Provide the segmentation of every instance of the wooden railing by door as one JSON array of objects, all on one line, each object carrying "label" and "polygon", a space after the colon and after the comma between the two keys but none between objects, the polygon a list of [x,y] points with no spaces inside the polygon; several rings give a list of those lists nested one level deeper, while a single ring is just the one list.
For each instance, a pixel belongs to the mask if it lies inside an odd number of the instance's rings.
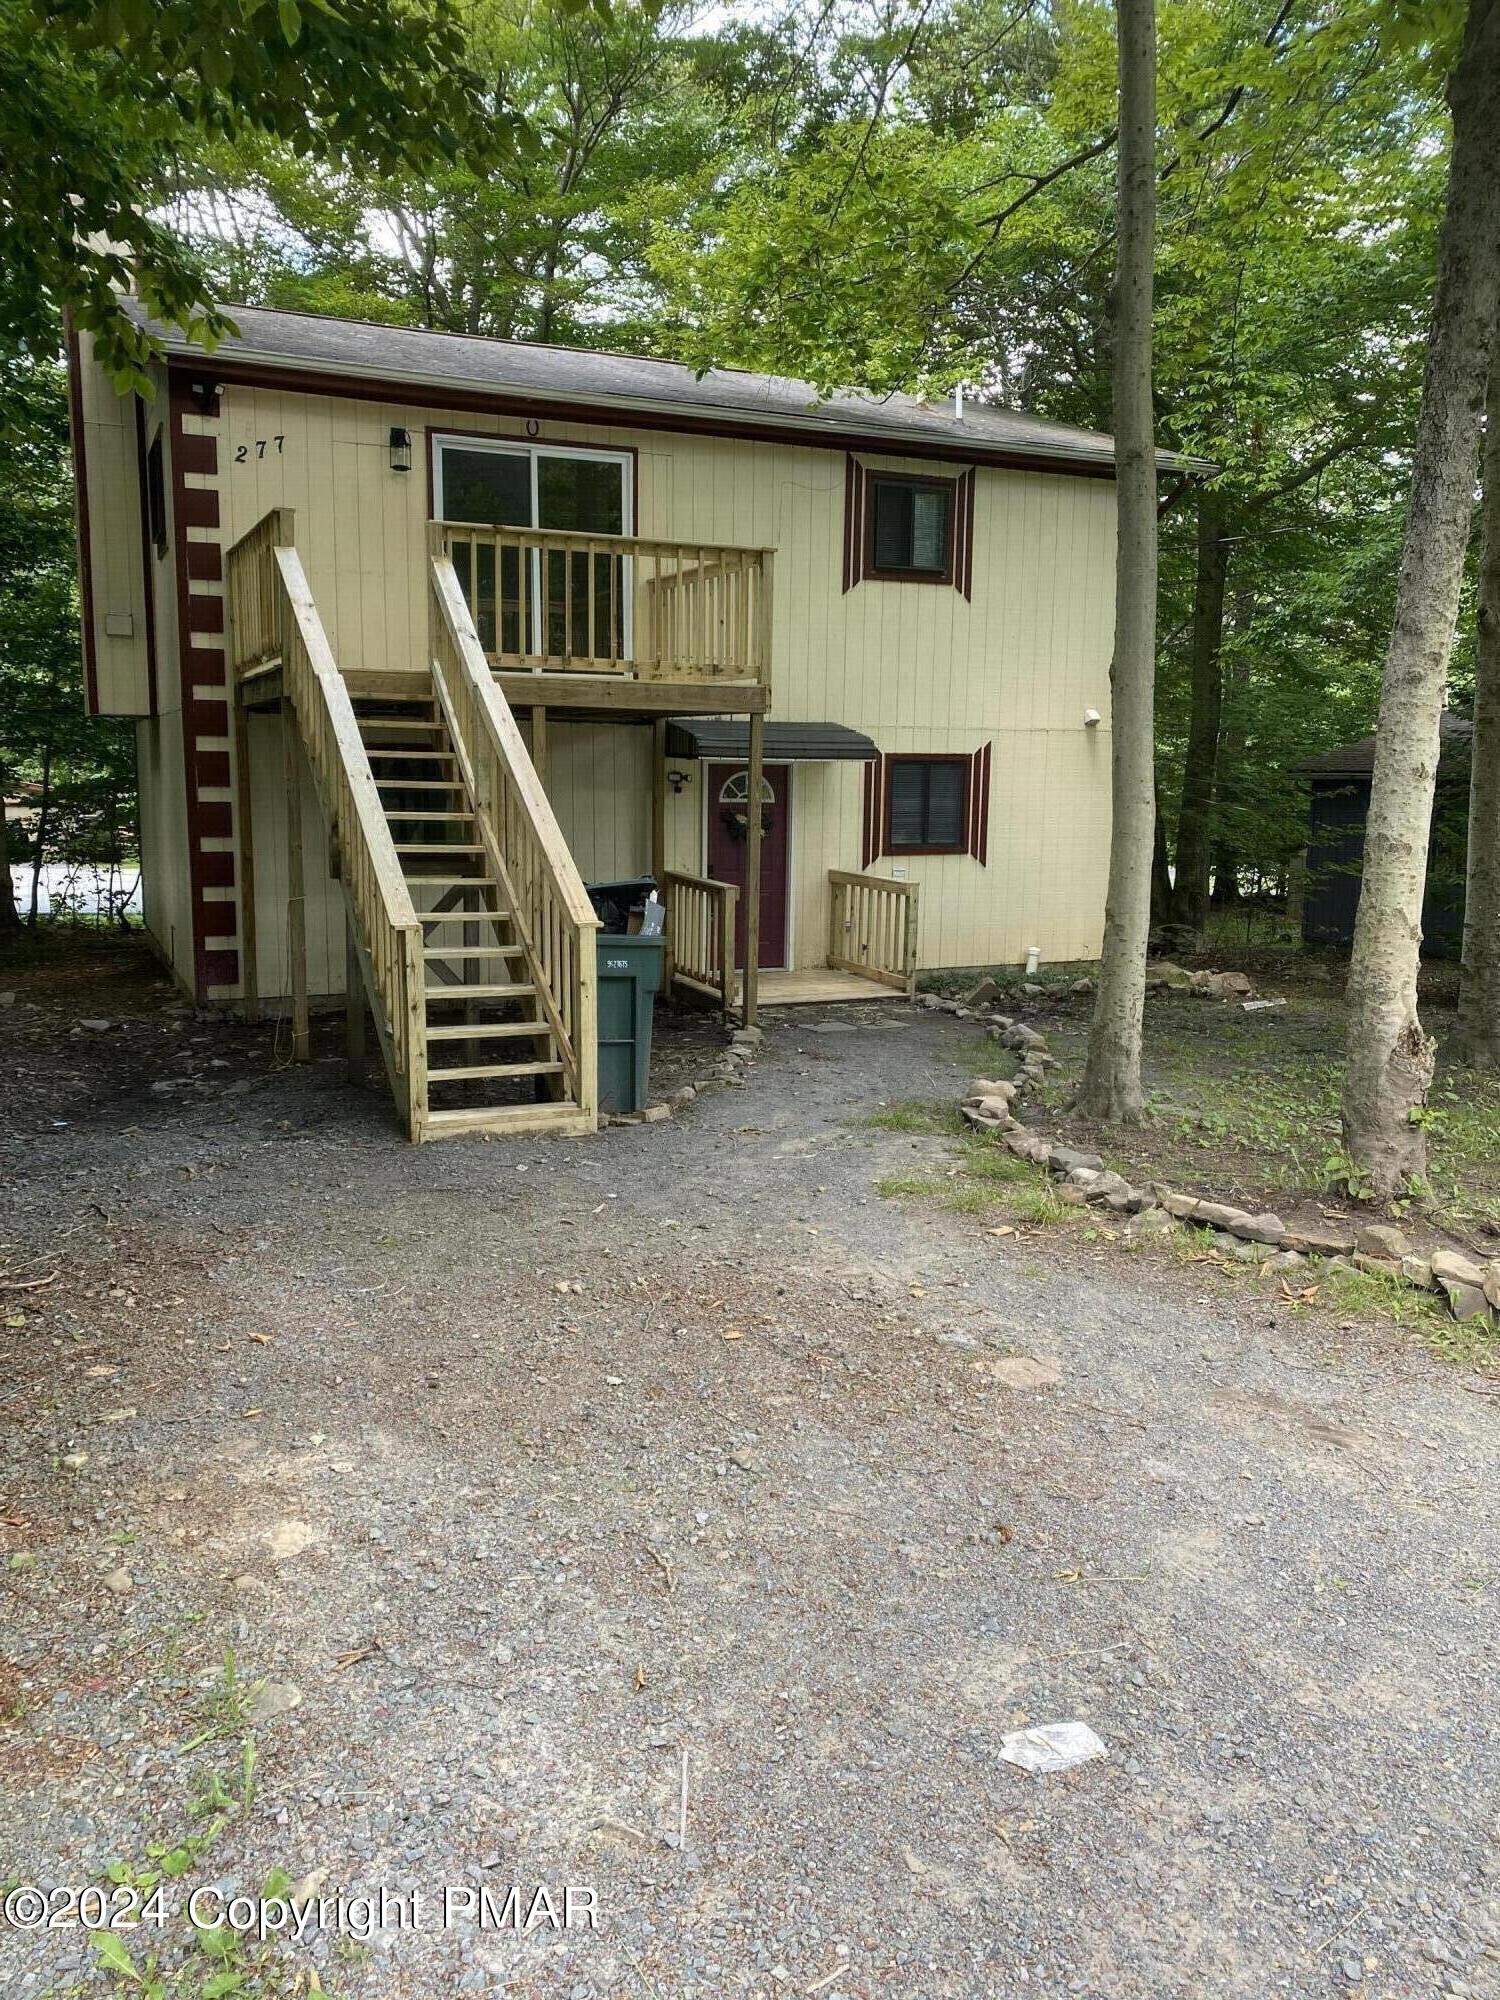
[{"label": "wooden railing by door", "polygon": [[868,874],[830,870],[831,912],[828,966],[857,973],[911,994],[915,992],[918,940],[918,884]]},{"label": "wooden railing by door", "polygon": [[735,928],[738,887],[731,883],[669,871],[664,874],[666,980],[669,988],[673,980],[717,1000],[727,1021],[735,1004],[737,988],[735,969]]},{"label": "wooden railing by door", "polygon": [[478,834],[511,911],[515,931],[563,1064],[566,1094],[579,1106],[581,1126],[597,1120],[596,916],[509,705],[494,680],[451,559],[436,547],[430,563],[432,602],[432,684],[475,812]]},{"label": "wooden railing by door", "polygon": [[293,526],[290,510],[273,510],[227,551],[225,567],[231,673],[236,680],[255,668],[279,661],[284,701],[290,705],[327,824],[351,922],[361,952],[382,1051],[409,1137],[419,1140],[427,1110],[423,933],[408,891],[348,693],[315,606],[299,556],[288,540]]},{"label": "wooden railing by door", "polygon": [[769,687],[773,551],[759,548],[434,521],[434,548],[450,557],[487,657],[498,670],[611,673],[647,680],[743,682]]}]

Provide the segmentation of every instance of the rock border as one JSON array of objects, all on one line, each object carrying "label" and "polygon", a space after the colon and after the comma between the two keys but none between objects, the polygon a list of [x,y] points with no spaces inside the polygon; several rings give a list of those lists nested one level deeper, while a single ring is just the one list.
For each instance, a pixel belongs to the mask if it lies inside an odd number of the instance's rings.
[{"label": "rock border", "polygon": [[640,1111],[630,1113],[600,1112],[597,1128],[637,1125],[668,1120],[707,1090],[720,1083],[740,1084],[760,1050],[764,1032],[757,1026],[732,1029],[722,1056],[711,1073],[679,1086],[664,1099],[649,1104]]},{"label": "rock border", "polygon": [[[1275,1212],[1254,1214],[1222,1202],[1173,1189],[1153,1180],[1138,1188],[1106,1166],[1101,1156],[1062,1145],[1016,1125],[1013,1108],[1019,1098],[1038,1087],[1056,1061],[1047,1050],[1046,1037],[1027,1025],[1002,1017],[989,1029],[993,1040],[1022,1053],[1021,1073],[1014,1081],[974,1077],[960,1102],[961,1115],[972,1127],[997,1134],[1013,1155],[1045,1169],[1074,1201],[1132,1217],[1125,1234],[1136,1237],[1182,1224],[1204,1230],[1229,1256],[1274,1270],[1298,1269],[1311,1256],[1331,1265],[1395,1278],[1418,1290],[1441,1295],[1456,1322],[1500,1326],[1500,1258],[1483,1261],[1449,1248],[1421,1257],[1403,1231],[1391,1224],[1289,1227]],[[955,1009],[948,1008],[975,1017],[974,1007]]]}]

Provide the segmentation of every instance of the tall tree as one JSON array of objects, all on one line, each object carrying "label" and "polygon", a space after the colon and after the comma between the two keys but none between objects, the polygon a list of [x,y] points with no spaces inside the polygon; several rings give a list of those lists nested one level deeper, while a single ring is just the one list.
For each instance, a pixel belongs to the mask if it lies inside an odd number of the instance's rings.
[{"label": "tall tree", "polygon": [[1483,517],[1478,577],[1465,912],[1459,1012],[1461,1038],[1470,1061],[1487,1068],[1500,1068],[1500,344],[1491,358],[1483,467]]},{"label": "tall tree", "polygon": [[1114,419],[1117,507],[1115,638],[1111,665],[1112,787],[1111,845],[1103,948],[1080,1102],[1089,1115],[1112,1122],[1138,1123],[1144,1112],[1141,1053],[1155,812],[1153,709],[1156,635],[1157,511],[1152,388],[1152,332],[1156,174],[1155,0],[1117,0],[1119,108],[1117,238],[1114,314]]},{"label": "tall tree", "polygon": [[1385,659],[1359,905],[1349,983],[1349,1045],[1342,1101],[1344,1140],[1352,1160],[1379,1194],[1391,1194],[1426,1170],[1426,1142],[1422,1114],[1433,1073],[1435,1046],[1418,1018],[1417,991],[1424,893],[1442,711],[1473,504],[1480,424],[1500,296],[1500,0],[1470,0],[1460,51],[1448,85],[1453,144],[1394,622]]}]

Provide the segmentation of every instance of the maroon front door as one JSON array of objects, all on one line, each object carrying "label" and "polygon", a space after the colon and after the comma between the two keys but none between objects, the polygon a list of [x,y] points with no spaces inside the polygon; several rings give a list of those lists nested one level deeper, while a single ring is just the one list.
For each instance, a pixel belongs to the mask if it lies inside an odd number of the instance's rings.
[{"label": "maroon front door", "polygon": [[[787,965],[788,856],[789,850],[789,766],[765,765],[762,792],[762,825],[759,969],[779,969]],[[741,892],[736,904],[736,963],[741,969],[745,964],[746,910],[744,893],[748,830],[747,771],[744,765],[712,764],[707,765],[708,871],[711,877],[736,884]]]}]

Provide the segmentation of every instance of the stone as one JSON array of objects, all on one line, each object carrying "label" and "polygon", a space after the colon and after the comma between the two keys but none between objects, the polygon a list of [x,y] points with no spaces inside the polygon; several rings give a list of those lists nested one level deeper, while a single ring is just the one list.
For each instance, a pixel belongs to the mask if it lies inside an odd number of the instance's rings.
[{"label": "stone", "polygon": [[1492,1307],[1500,1312],[1500,1262],[1491,1262],[1485,1267],[1483,1287],[1486,1298]]},{"label": "stone", "polygon": [[1284,1232],[1284,1244],[1286,1248],[1317,1256],[1332,1256],[1347,1255],[1354,1247],[1353,1232],[1333,1225],[1315,1224],[1294,1224]]},{"label": "stone", "polygon": [[1266,1243],[1278,1248],[1284,1246],[1285,1230],[1280,1218],[1270,1213],[1254,1215],[1227,1204],[1200,1201],[1191,1217],[1194,1221],[1224,1231],[1233,1236],[1250,1241]]},{"label": "stone", "polygon": [[1070,995],[1076,997],[1086,997],[1094,993],[1094,981],[1086,975],[1071,982],[1067,990]]},{"label": "stone", "polygon": [[70,1471],[80,1471],[89,1461],[89,1453],[82,1450],[64,1455],[60,1462],[62,1469]]},{"label": "stone", "polygon": [[741,1027],[735,1031],[733,1039],[747,1043],[753,1047],[759,1047],[763,1039],[763,1030],[758,1026],[752,1025]]},{"label": "stone", "polygon": [[1065,1146],[1052,1146],[1047,1148],[1046,1157],[1048,1166],[1057,1174],[1065,1177],[1077,1168],[1086,1168],[1102,1172],[1105,1162],[1098,1154],[1082,1152]]},{"label": "stone", "polygon": [[1275,1252],[1264,1262],[1262,1269],[1269,1271],[1285,1271],[1299,1268],[1305,1265],[1306,1259],[1303,1254],[1294,1250],[1285,1249]]},{"label": "stone", "polygon": [[1000,1098],[985,1098],[976,1103],[965,1103],[961,1108],[961,1115],[965,1121],[974,1126],[994,1130],[1006,1130],[1012,1123],[1009,1100]]},{"label": "stone", "polygon": [[1403,1231],[1394,1225],[1379,1223],[1363,1224],[1356,1232],[1354,1248],[1359,1252],[1371,1257],[1390,1259],[1398,1261],[1412,1253],[1412,1245]]},{"label": "stone", "polygon": [[685,1083],[673,1091],[670,1096],[670,1102],[678,1107],[694,1102],[698,1094],[697,1087],[691,1083]]},{"label": "stone", "polygon": [[1221,1255],[1245,1263],[1258,1261],[1258,1254],[1253,1244],[1225,1230],[1218,1229],[1210,1231],[1210,1240]]},{"label": "stone", "polygon": [[1017,1085],[1011,1081],[977,1077],[970,1080],[964,1102],[977,1102],[986,1098],[1012,1099],[1017,1094]]},{"label": "stone", "polygon": [[1414,1255],[1402,1257],[1401,1264],[1402,1275],[1409,1284],[1422,1289],[1431,1289],[1433,1285],[1433,1274],[1430,1260]]},{"label": "stone", "polygon": [[1002,1038],[1005,1045],[1023,1051],[1046,1051],[1046,1038],[1024,1023],[1016,1022],[1003,1032]]},{"label": "stone", "polygon": [[1467,1284],[1451,1279],[1442,1279],[1441,1283],[1454,1318],[1460,1322],[1489,1317],[1489,1303],[1482,1287]]},{"label": "stone", "polygon": [[646,1107],[642,1114],[643,1122],[659,1122],[670,1119],[672,1115],[672,1107],[666,1103],[655,1103]]},{"label": "stone", "polygon": [[738,1469],[747,1473],[756,1471],[759,1463],[754,1453],[744,1448],[737,1448],[728,1454],[729,1462]]},{"label": "stone", "polygon": [[994,980],[987,977],[979,982],[971,991],[964,996],[964,1003],[971,1008],[982,1006],[992,1002],[1000,997],[1002,990]]},{"label": "stone", "polygon": [[1153,1204],[1140,1210],[1126,1226],[1125,1235],[1131,1240],[1153,1236],[1164,1237],[1173,1233],[1177,1226],[1174,1218],[1165,1207]]},{"label": "stone", "polygon": [[1449,1249],[1441,1249],[1433,1253],[1431,1264],[1433,1278],[1443,1284],[1455,1284],[1483,1292],[1485,1277],[1485,1268],[1465,1253]]},{"label": "stone", "polygon": [[1188,991],[1192,988],[1194,975],[1183,968],[1169,961],[1149,963],[1146,968],[1146,987],[1178,991]]},{"label": "stone", "polygon": [[289,1712],[300,1704],[302,1697],[301,1689],[293,1684],[265,1681],[254,1689],[246,1704],[246,1714],[252,1723],[262,1723]]},{"label": "stone", "polygon": [[1001,1386],[1019,1390],[1041,1390],[1056,1387],[1061,1379],[1061,1368],[1054,1362],[1027,1356],[1011,1356],[984,1359],[974,1364]]},{"label": "stone", "polygon": [[97,1033],[108,1032],[114,1024],[108,1019],[86,1018],[79,1021],[78,1026],[85,1031]]},{"label": "stone", "polygon": [[129,1594],[134,1588],[134,1580],[129,1571],[123,1568],[115,1568],[106,1573],[102,1579],[104,1588],[113,1594],[121,1596]]},{"label": "stone", "polygon": [[1170,1216],[1178,1220],[1186,1220],[1192,1217],[1199,1204],[1200,1198],[1153,1183],[1153,1192],[1157,1201]]},{"label": "stone", "polygon": [[1226,999],[1246,996],[1253,992],[1253,982],[1243,973],[1204,971],[1191,975],[1189,990],[1197,997],[1216,999]]},{"label": "stone", "polygon": [[1005,1145],[1014,1156],[1044,1167],[1050,1163],[1051,1149],[1047,1141],[1035,1134],[1021,1129],[1013,1129],[1006,1134]]}]

